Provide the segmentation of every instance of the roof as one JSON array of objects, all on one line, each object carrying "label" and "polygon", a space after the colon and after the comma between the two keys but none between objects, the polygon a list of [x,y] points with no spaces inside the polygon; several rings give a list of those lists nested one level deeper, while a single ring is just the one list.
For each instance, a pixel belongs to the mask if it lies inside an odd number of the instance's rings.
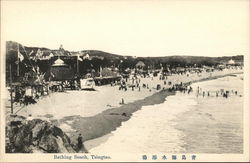
[{"label": "roof", "polygon": [[144,67],[146,65],[141,61],[139,61],[136,65],[137,67],[141,66],[139,67]]},{"label": "roof", "polygon": [[228,64],[235,64],[235,61],[231,59],[228,61]]},{"label": "roof", "polygon": [[58,58],[54,63],[52,66],[54,67],[55,66],[66,66],[66,65],[62,59]]}]

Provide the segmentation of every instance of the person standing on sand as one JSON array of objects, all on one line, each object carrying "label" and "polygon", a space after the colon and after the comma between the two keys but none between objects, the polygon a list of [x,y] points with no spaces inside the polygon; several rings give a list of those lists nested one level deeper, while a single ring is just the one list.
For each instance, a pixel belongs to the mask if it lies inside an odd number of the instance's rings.
[{"label": "person standing on sand", "polygon": [[82,137],[80,133],[77,139],[78,142],[77,145],[79,152],[82,148],[83,146]]},{"label": "person standing on sand", "polygon": [[78,152],[83,152],[88,153],[88,152],[84,146],[83,143],[82,139],[82,135],[80,133],[77,139],[77,143],[78,141],[77,146]]}]

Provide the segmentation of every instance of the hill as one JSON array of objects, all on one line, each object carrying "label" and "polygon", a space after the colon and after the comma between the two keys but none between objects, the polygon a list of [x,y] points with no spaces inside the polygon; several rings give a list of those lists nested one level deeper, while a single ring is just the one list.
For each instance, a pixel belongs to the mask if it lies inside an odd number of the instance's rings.
[{"label": "hill", "polygon": [[[177,65],[183,66],[194,65],[194,64],[199,65],[212,65],[222,63],[226,63],[231,59],[235,60],[237,62],[243,63],[244,57],[243,55],[231,56],[216,57],[194,56],[175,56],[153,57],[140,57],[136,58],[129,56],[124,56],[98,50],[82,50],[81,52],[86,55],[87,53],[90,57],[94,57],[104,60],[102,59],[108,60],[113,63],[119,64],[121,59],[122,60],[124,61],[124,65],[126,63],[128,67],[133,67],[138,61],[142,61],[147,65],[155,65],[156,67],[160,65],[161,64],[167,64],[172,66]],[[24,58],[29,58],[29,54],[33,51],[34,56],[37,51],[39,49],[44,52],[45,55],[48,55],[50,53],[55,53],[60,50],[56,49],[50,49],[42,47],[31,47],[23,46],[17,42],[9,41],[6,44],[6,61],[15,60],[17,56],[17,45],[18,43],[20,48],[19,48],[21,53],[24,54]],[[69,55],[70,56],[77,52],[69,51],[65,50],[65,54]]]}]

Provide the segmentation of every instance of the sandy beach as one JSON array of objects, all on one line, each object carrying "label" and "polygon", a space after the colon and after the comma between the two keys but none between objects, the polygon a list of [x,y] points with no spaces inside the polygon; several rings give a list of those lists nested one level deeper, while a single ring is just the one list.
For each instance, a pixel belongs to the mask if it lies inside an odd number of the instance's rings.
[{"label": "sandy beach", "polygon": [[[172,87],[169,85],[164,85],[164,81],[159,79],[159,77],[151,77],[147,78],[141,78],[141,81],[140,85],[147,84],[149,88],[141,88],[140,90],[137,88],[133,90],[130,88],[126,91],[122,91],[118,89],[118,86],[111,86],[109,85],[97,87],[97,91],[70,91],[53,93],[47,96],[42,98],[35,104],[22,107],[16,106],[15,113],[26,117],[31,113],[33,118],[38,118],[47,120],[52,122],[58,126],[69,135],[73,143],[76,143],[76,140],[79,133],[83,134],[83,140],[85,141],[101,137],[110,133],[120,127],[123,122],[129,120],[133,114],[144,106],[154,105],[163,103],[167,96],[175,95],[175,92],[170,92],[164,88]],[[209,80],[231,74],[242,73],[242,70],[235,70],[231,69],[229,70],[219,71],[206,73],[206,72],[200,75],[195,74],[183,75],[178,75],[176,74],[168,77],[167,81],[171,81],[173,83],[177,83],[184,82],[182,83],[192,82],[192,83],[205,80]],[[98,142],[94,141],[86,142],[86,146],[92,147],[99,144]],[[156,84],[160,84],[162,88],[161,90],[156,90]],[[120,104],[122,97],[125,102],[124,106]],[[7,115],[9,112],[7,102]]]}]

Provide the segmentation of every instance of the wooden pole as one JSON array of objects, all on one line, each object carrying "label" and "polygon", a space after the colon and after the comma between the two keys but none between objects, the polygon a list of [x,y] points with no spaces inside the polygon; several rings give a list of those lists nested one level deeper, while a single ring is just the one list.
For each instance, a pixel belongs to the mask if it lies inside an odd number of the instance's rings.
[{"label": "wooden pole", "polygon": [[17,76],[19,76],[19,44],[17,42],[18,47],[17,52]]},{"label": "wooden pole", "polygon": [[77,74],[79,74],[79,65],[78,56],[76,57],[77,61]]},{"label": "wooden pole", "polygon": [[10,89],[11,103],[11,114],[13,114],[13,95],[12,91],[13,93],[12,88],[12,73],[11,64],[9,65],[10,77]]}]

